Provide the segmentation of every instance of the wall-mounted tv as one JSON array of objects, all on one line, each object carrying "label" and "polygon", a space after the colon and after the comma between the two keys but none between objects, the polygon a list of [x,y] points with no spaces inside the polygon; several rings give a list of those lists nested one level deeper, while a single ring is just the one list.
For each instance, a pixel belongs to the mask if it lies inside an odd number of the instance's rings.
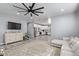
[{"label": "wall-mounted tv", "polygon": [[12,22],[8,22],[8,29],[20,30],[21,28],[21,24],[19,23]]}]

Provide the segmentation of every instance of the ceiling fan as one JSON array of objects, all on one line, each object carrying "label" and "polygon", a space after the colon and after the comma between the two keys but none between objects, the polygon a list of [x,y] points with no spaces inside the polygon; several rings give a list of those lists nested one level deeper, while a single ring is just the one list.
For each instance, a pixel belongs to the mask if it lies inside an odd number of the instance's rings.
[{"label": "ceiling fan", "polygon": [[20,9],[22,10],[17,12],[25,12],[24,16],[25,15],[30,14],[31,17],[33,13],[34,15],[39,16],[38,13],[42,13],[40,14],[45,13],[40,11],[42,9],[44,9],[44,7],[41,7],[34,9],[34,7],[36,3],[32,3],[32,5],[27,7],[25,4],[26,3],[20,3],[26,8],[24,8],[17,6],[13,5],[13,7],[15,7],[19,9]]}]

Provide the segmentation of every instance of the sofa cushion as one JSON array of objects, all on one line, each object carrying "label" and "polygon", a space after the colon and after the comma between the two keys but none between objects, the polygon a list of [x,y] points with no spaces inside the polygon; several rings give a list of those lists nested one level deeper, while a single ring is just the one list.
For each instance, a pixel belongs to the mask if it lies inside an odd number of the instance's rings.
[{"label": "sofa cushion", "polygon": [[79,56],[79,48],[75,50],[75,54],[78,56]]},{"label": "sofa cushion", "polygon": [[55,43],[56,44],[61,45],[65,42],[62,40],[55,39],[51,41],[51,43]]},{"label": "sofa cushion", "polygon": [[68,42],[70,46],[71,44],[72,46],[72,44],[74,40],[74,38],[70,38],[72,39]]},{"label": "sofa cushion", "polygon": [[76,44],[78,40],[76,40],[74,39],[71,44],[68,45],[72,48],[75,44]]},{"label": "sofa cushion", "polygon": [[79,56],[79,41],[77,41],[77,43],[73,46],[76,46],[71,49],[74,50],[75,54]]},{"label": "sofa cushion", "polygon": [[69,46],[70,45],[66,44],[64,46],[63,44],[61,50],[73,51],[72,50]]},{"label": "sofa cushion", "polygon": [[62,50],[60,54],[62,56],[74,56],[74,53],[70,51],[64,50]]},{"label": "sofa cushion", "polygon": [[74,52],[78,49],[79,45],[78,41],[79,42],[78,40],[77,42],[72,45],[71,48],[73,52],[74,50]]}]

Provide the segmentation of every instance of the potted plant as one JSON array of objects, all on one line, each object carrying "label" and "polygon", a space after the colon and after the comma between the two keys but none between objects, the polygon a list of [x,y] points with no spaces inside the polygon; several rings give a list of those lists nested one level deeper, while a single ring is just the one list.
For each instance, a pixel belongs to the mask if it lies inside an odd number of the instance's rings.
[{"label": "potted plant", "polygon": [[30,36],[29,38],[29,34],[25,33],[24,37],[22,38],[25,40],[29,40]]}]

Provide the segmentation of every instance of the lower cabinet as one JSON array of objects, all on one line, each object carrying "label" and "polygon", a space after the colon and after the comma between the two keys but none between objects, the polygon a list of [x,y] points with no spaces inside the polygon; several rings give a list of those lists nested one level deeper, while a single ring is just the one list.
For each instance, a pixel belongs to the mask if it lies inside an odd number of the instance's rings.
[{"label": "lower cabinet", "polygon": [[6,44],[18,41],[23,40],[23,33],[5,33],[5,44]]}]

